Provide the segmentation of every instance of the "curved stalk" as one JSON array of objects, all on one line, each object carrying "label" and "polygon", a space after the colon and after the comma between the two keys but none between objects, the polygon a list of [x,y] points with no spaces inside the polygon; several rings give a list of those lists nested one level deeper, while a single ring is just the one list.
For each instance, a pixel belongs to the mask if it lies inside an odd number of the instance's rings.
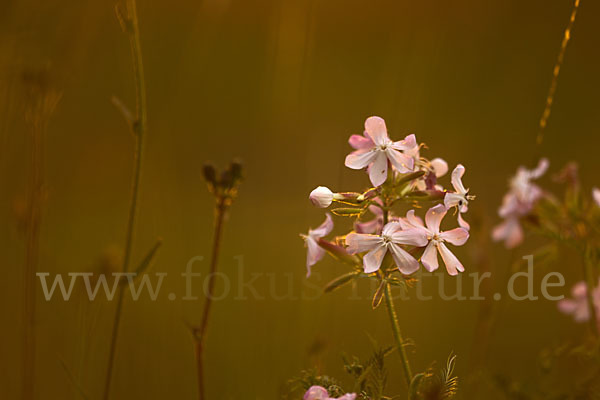
[{"label": "curved stalk", "polygon": [[[135,0],[127,0],[127,10],[128,14],[127,29],[133,61],[134,76],[136,91],[136,119],[131,126],[136,141],[134,153],[135,164],[132,182],[132,190],[128,218],[125,249],[122,272],[128,272],[131,263],[131,259],[137,215],[138,201],[142,167],[144,140],[146,129],[147,112],[144,73],[139,32],[137,12]],[[123,305],[124,285],[120,285],[117,294],[117,305],[113,324],[104,389],[103,400],[109,399],[116,351]]]}]

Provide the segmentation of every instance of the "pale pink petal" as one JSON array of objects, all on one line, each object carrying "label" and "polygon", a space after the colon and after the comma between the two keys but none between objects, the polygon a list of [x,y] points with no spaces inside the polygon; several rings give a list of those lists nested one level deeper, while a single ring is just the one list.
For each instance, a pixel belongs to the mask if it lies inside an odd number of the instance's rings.
[{"label": "pale pink petal", "polygon": [[432,160],[431,161],[431,166],[434,172],[435,176],[439,178],[440,177],[444,176],[448,171],[448,165],[446,161],[440,158],[436,158]]},{"label": "pale pink petal", "polygon": [[309,236],[313,237],[314,238],[320,238],[325,236],[329,234],[333,229],[334,225],[330,214],[326,212],[325,219],[325,220],[320,226],[313,230],[309,230]]},{"label": "pale pink petal", "polygon": [[329,395],[326,389],[320,386],[313,386],[308,389],[308,391],[303,395],[303,400],[329,400]]},{"label": "pale pink petal", "polygon": [[439,232],[441,222],[445,215],[447,211],[443,204],[439,204],[429,209],[426,214],[425,219],[427,227],[432,234],[438,234]]},{"label": "pale pink petal", "polygon": [[399,141],[393,142],[392,147],[397,150],[405,150],[410,152],[413,153],[415,148],[417,145],[416,138],[414,134],[409,134],[411,135],[407,135],[404,139]]},{"label": "pale pink petal", "polygon": [[464,175],[465,169],[463,165],[459,164],[455,168],[452,173],[451,180],[452,185],[454,188],[456,192],[463,194],[467,193],[467,191],[464,186],[462,182],[462,176]]},{"label": "pale pink petal", "polygon": [[371,163],[372,163],[375,158],[379,153],[373,150],[358,150],[346,156],[345,164],[348,168],[355,169],[362,169],[366,167]]},{"label": "pale pink petal", "polygon": [[467,231],[470,230],[470,224],[462,217],[462,213],[459,212],[458,215],[458,223],[460,227],[466,229]]},{"label": "pale pink petal", "polygon": [[435,242],[430,242],[427,246],[421,258],[421,261],[423,265],[428,272],[432,272],[438,269],[439,266],[438,261],[437,250]]},{"label": "pale pink petal", "polygon": [[417,271],[419,267],[418,261],[411,255],[395,243],[390,244],[390,250],[392,254],[393,258],[401,273],[405,275],[409,275]]},{"label": "pale pink petal", "polygon": [[505,246],[509,249],[513,248],[517,246],[523,241],[524,235],[523,231],[517,218],[509,217],[504,222],[499,225],[495,227],[492,233],[492,238],[496,241],[504,241]]},{"label": "pale pink petal", "polygon": [[444,203],[445,207],[449,209],[455,206],[462,206],[464,203],[464,195],[458,193],[448,192],[445,195],[444,199]]},{"label": "pale pink petal", "polygon": [[599,207],[600,205],[600,189],[594,187],[592,192],[594,200]]},{"label": "pale pink petal", "polygon": [[371,220],[364,222],[356,222],[354,225],[355,230],[357,233],[370,234],[374,234],[378,233],[379,229],[381,228],[382,222],[380,218],[375,218]]},{"label": "pale pink petal", "polygon": [[391,240],[393,243],[410,245],[418,247],[423,247],[427,245],[428,241],[427,237],[427,233],[424,229],[420,228],[412,228],[414,229],[401,230],[394,232],[391,236]]},{"label": "pale pink petal", "polygon": [[369,149],[375,147],[375,145],[371,139],[367,137],[359,135],[351,135],[348,141],[350,145],[351,146],[355,149],[357,150],[364,149]]},{"label": "pale pink petal", "polygon": [[379,269],[387,251],[387,247],[382,245],[381,245],[367,253],[363,258],[364,268],[364,273],[371,273],[377,271]]},{"label": "pale pink petal", "polygon": [[439,251],[446,266],[447,271],[449,275],[454,276],[458,274],[458,272],[464,272],[464,267],[452,252],[446,247],[444,243],[438,243],[437,247]]},{"label": "pale pink petal", "polygon": [[462,228],[456,228],[451,230],[440,233],[440,238],[445,241],[450,243],[456,246],[460,246],[464,244],[469,237],[469,233],[466,229]]},{"label": "pale pink petal", "polygon": [[414,227],[418,227],[425,228],[425,226],[421,218],[415,215],[415,211],[416,210],[412,209],[407,212],[406,218],[410,224]]},{"label": "pale pink petal", "polygon": [[307,260],[306,264],[307,270],[307,277],[311,276],[311,267],[315,264],[322,259],[325,254],[325,250],[318,245],[317,241],[313,238],[309,236],[305,238],[305,241],[307,249]]},{"label": "pale pink petal", "polygon": [[388,165],[387,158],[384,152],[376,152],[376,155],[374,159],[372,164],[369,169],[369,175],[371,182],[375,187],[379,186],[385,182],[387,178],[388,174]]},{"label": "pale pink petal", "polygon": [[388,147],[385,151],[388,158],[396,170],[401,173],[406,173],[412,171],[414,167],[414,159],[410,157],[395,149]]},{"label": "pale pink petal", "polygon": [[352,233],[347,235],[345,240],[347,247],[348,253],[353,254],[360,253],[371,250],[376,247],[380,246],[382,242],[381,237],[377,235],[363,234]]},{"label": "pale pink petal", "polygon": [[381,118],[376,116],[368,117],[365,123],[365,131],[376,145],[384,145],[389,141],[385,121]]},{"label": "pale pink petal", "polygon": [[568,315],[574,314],[579,305],[579,303],[571,299],[561,299],[563,300],[558,301],[558,307],[559,311],[565,314],[570,314]]},{"label": "pale pink petal", "polygon": [[536,179],[542,176],[547,170],[549,166],[549,162],[547,158],[542,158],[535,169],[530,171],[530,176],[532,179]]},{"label": "pale pink petal", "polygon": [[382,231],[382,235],[389,236],[390,236],[396,232],[401,230],[403,229],[402,224],[398,221],[393,221],[389,222],[384,226]]}]

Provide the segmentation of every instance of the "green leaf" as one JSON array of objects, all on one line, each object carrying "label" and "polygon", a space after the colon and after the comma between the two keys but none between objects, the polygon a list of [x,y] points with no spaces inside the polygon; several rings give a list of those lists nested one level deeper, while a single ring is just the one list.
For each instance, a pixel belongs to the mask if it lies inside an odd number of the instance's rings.
[{"label": "green leaf", "polygon": [[420,385],[422,381],[425,376],[425,374],[421,373],[415,374],[409,386],[409,391],[408,400],[418,400],[420,399],[419,390]]},{"label": "green leaf", "polygon": [[348,217],[357,216],[361,215],[364,211],[364,209],[360,208],[336,208],[331,210],[332,213],[338,216],[346,216]]},{"label": "green leaf", "polygon": [[342,275],[336,278],[327,284],[324,288],[324,293],[329,293],[349,283],[358,277],[362,273],[359,271],[354,271],[349,273]]},{"label": "green leaf", "polygon": [[387,285],[387,281],[385,279],[381,281],[380,285],[375,293],[372,301],[372,305],[373,309],[375,309],[381,304],[385,291],[385,289]]}]

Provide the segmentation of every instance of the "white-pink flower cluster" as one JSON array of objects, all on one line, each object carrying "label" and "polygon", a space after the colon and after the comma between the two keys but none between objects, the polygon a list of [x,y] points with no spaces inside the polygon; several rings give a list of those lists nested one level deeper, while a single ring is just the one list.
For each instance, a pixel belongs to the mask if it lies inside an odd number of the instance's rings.
[{"label": "white-pink flower cluster", "polygon": [[504,196],[502,204],[498,211],[499,216],[505,220],[493,229],[492,236],[495,241],[503,241],[507,248],[513,248],[519,245],[523,241],[524,235],[520,220],[524,217],[530,214],[534,206],[543,195],[543,190],[532,181],[541,177],[547,170],[549,166],[549,161],[545,158],[540,160],[537,167],[532,170],[527,169],[524,167],[519,167],[516,174],[510,181],[509,188],[509,192]]},{"label": "white-pink flower cluster", "polygon": [[[420,157],[421,146],[412,134],[397,142],[389,138],[384,120],[379,117],[371,117],[366,120],[363,135],[352,135],[348,142],[355,150],[346,157],[345,165],[352,169],[365,169],[374,187],[363,193],[336,193],[326,187],[320,186],[311,192],[309,198],[315,206],[325,208],[336,202],[355,207],[360,215],[369,210],[375,218],[365,221],[359,218],[354,222],[354,230],[345,236],[346,253],[362,256],[364,273],[372,273],[379,270],[387,254],[403,275],[408,275],[417,271],[421,263],[427,271],[434,271],[439,267],[438,258],[439,253],[450,275],[456,275],[464,270],[463,266],[446,245],[461,246],[468,240],[470,226],[462,217],[468,210],[469,201],[474,199],[462,182],[465,166],[458,164],[451,174],[452,191],[447,191],[436,181],[448,172],[448,164],[441,157],[430,160]],[[307,259],[308,274],[312,265],[322,258],[325,252],[319,244],[320,240],[332,230],[333,224],[328,213],[325,224],[303,236],[308,250]],[[400,218],[391,209],[391,205],[414,194],[416,200],[439,202],[425,213],[425,224],[413,208],[404,217]],[[442,219],[451,208],[458,216],[458,227],[444,231],[440,230]],[[354,216],[351,212],[333,209],[334,213],[346,212]],[[404,200],[408,204],[414,204],[409,200]]]},{"label": "white-pink flower cluster", "polygon": [[[572,316],[576,322],[587,322],[590,318],[590,307],[587,293],[588,290],[586,282],[582,281],[573,286],[571,291],[572,297],[571,299],[563,299],[558,302],[558,309],[565,314]],[[592,292],[592,298],[595,309],[597,321],[600,327],[600,279],[598,284]]]}]

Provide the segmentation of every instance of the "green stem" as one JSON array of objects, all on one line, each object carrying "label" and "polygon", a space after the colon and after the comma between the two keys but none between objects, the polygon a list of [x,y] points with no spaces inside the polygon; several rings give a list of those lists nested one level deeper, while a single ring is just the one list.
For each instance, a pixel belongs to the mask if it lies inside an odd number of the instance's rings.
[{"label": "green stem", "polygon": [[[385,293],[384,295],[389,317],[397,347],[402,363],[407,386],[410,386],[412,379],[412,374],[410,365],[404,346],[404,341],[401,332],[395,308],[391,291],[391,287],[389,283],[385,283]],[[389,219],[389,211],[387,205],[387,201],[384,201],[383,222],[385,226]]]},{"label": "green stem", "polygon": [[[136,90],[136,119],[131,127],[136,141],[134,155],[135,162],[129,211],[128,218],[125,249],[122,272],[127,272],[130,266],[137,215],[137,210],[142,167],[144,140],[146,129],[147,114],[145,84],[136,4],[135,0],[127,0],[127,7],[130,26],[129,33],[131,51],[133,60],[134,78]],[[117,294],[117,305],[113,324],[104,389],[103,400],[109,399],[116,351],[123,304],[124,285],[120,285]]]},{"label": "green stem", "polygon": [[203,309],[202,320],[200,326],[194,330],[195,344],[195,352],[197,367],[197,373],[198,395],[199,400],[205,400],[205,395],[203,353],[208,326],[210,313],[213,301],[219,253],[224,223],[224,218],[228,204],[228,199],[220,195],[217,199],[217,203],[215,211],[215,229],[214,234],[209,277],[208,291]]},{"label": "green stem", "polygon": [[386,282],[385,293],[385,299],[389,317],[397,347],[402,363],[404,371],[404,375],[408,386],[410,385],[412,378],[412,374],[410,365],[404,346],[404,342],[399,325],[398,320],[393,301],[391,290],[391,286]]}]

